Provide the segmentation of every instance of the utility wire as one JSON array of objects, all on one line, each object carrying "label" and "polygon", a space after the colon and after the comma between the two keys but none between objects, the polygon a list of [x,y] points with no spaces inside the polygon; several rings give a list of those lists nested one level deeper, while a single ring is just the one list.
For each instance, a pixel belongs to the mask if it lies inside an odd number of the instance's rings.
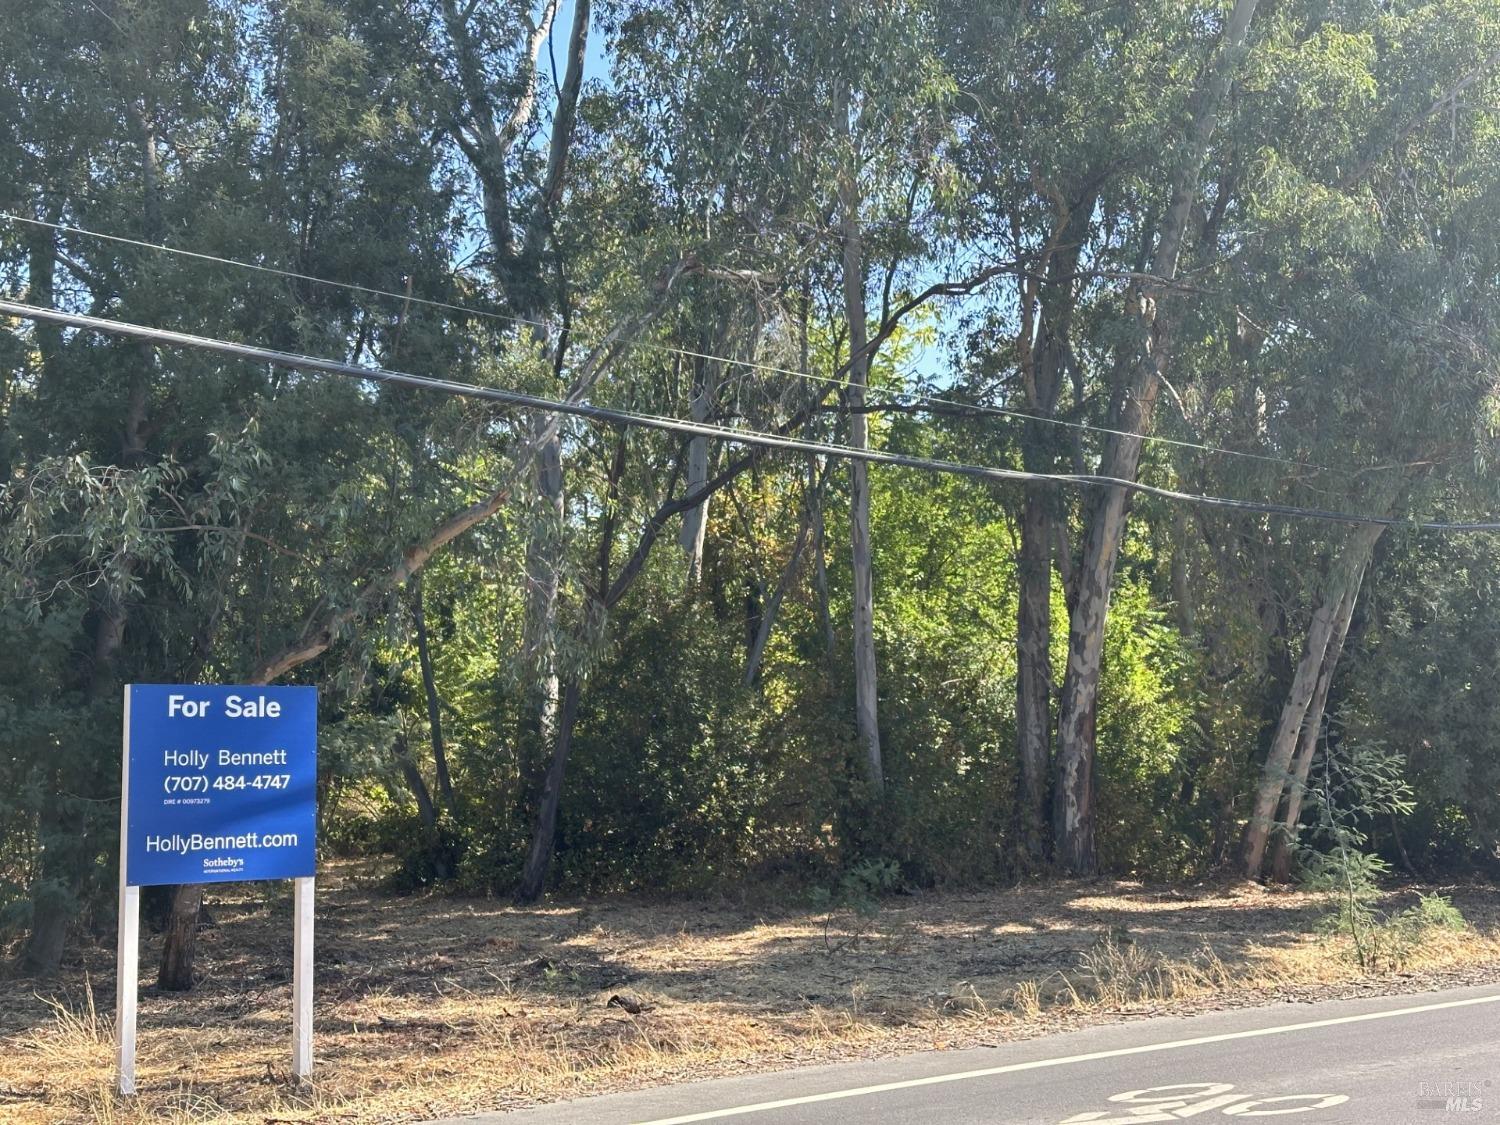
[{"label": "utility wire", "polygon": [[507,405],[580,417],[600,422],[717,438],[747,446],[846,459],[988,480],[1120,489],[1198,506],[1311,519],[1342,524],[1366,524],[1446,532],[1500,531],[1500,522],[1407,521],[1393,517],[1334,511],[1181,492],[1124,479],[1092,474],[1046,474],[942,460],[789,437],[765,432],[581,403],[558,401],[518,391],[476,385],[355,364],[10,301],[0,299],[0,313],[145,340],[152,343],[199,349],[296,370],[313,371],[497,402]]},{"label": "utility wire", "polygon": [[294,271],[176,247],[0,211],[0,219],[49,229],[66,234],[80,234],[88,237],[222,265],[384,297],[419,305],[521,325],[548,328],[552,327],[544,322],[451,303],[418,297],[383,289],[318,277]]},{"label": "utility wire", "polygon": [[[0,219],[141,248],[396,300],[402,302],[519,325],[543,328],[554,327],[545,322],[363,285],[329,279],[285,269],[170,246],[0,211]],[[1279,456],[1229,449],[1202,443],[1112,428],[1102,425],[1034,414],[939,396],[869,387],[866,395],[883,396],[887,401],[946,406],[969,412],[1086,431],[1140,439],[1147,442],[1311,471],[1353,476],[1363,470],[1326,467]],[[645,340],[637,346],[669,354],[797,378],[824,384],[844,385],[841,379],[752,360],[738,359]]]}]

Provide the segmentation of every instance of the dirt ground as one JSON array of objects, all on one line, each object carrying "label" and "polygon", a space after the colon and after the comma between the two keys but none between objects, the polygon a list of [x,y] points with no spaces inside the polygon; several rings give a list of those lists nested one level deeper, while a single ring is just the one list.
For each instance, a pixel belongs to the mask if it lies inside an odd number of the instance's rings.
[{"label": "dirt ground", "polygon": [[[610,899],[518,909],[498,901],[383,895],[370,868],[345,863],[319,882],[314,1087],[290,1088],[290,885],[229,885],[213,896],[214,924],[200,935],[200,987],[180,996],[142,988],[137,1099],[122,1105],[111,1096],[112,949],[92,948],[57,981],[0,976],[0,1122],[229,1121],[233,1122],[398,1121],[506,1107],[686,1078],[884,1053],[999,1042],[1086,1023],[1193,1009],[1500,980],[1500,905],[1488,887],[1444,887],[1473,929],[1424,942],[1397,971],[1361,972],[1345,941],[1313,933],[1327,905],[1319,896],[1224,883],[1172,889],[1109,881],[891,897],[872,919],[812,913],[802,906],[702,900]],[[159,938],[143,949],[142,981],[152,980]],[[1391,894],[1386,909],[1416,900],[1416,888]]]}]

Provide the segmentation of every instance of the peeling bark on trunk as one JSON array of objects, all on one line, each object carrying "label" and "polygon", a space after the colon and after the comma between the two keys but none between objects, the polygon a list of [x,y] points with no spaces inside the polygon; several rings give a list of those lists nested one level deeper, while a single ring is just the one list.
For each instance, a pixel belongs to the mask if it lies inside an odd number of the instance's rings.
[{"label": "peeling bark on trunk", "polygon": [[[1051,592],[1054,547],[1060,533],[1054,493],[1033,483],[1025,487],[1020,524],[1020,545],[1017,558],[1018,580],[1016,718],[1018,777],[1015,814],[1019,861],[1027,870],[1039,870],[1048,859],[1047,825],[1052,748]],[[1091,194],[1072,212],[1059,201],[1055,230],[1043,253],[1047,285],[1026,277],[1020,282],[1022,315],[1017,349],[1029,410],[1042,420],[1054,416],[1062,390],[1067,337],[1074,305],[1072,281],[1094,205]],[[1029,472],[1053,472],[1056,457],[1054,428],[1040,420],[1027,423],[1022,463]],[[1065,570],[1069,565],[1065,549],[1059,552],[1058,564]]]},{"label": "peeling bark on trunk", "polygon": [[[690,585],[696,585],[701,577],[704,545],[707,523],[709,500],[705,499],[700,505],[684,513],[679,542],[687,557],[687,577]],[[706,359],[697,359],[695,368],[693,393],[690,404],[690,418],[696,422],[706,422],[711,415],[717,380],[711,363]],[[687,472],[687,490],[691,492],[701,488],[708,478],[709,461],[708,438],[697,434],[689,442]]]},{"label": "peeling bark on trunk", "polygon": [[554,847],[556,826],[561,794],[579,702],[580,684],[576,678],[570,678],[563,693],[561,711],[549,767],[540,800],[537,823],[515,898],[517,904],[528,904],[536,901],[542,893]]},{"label": "peeling bark on trunk", "polygon": [[1271,834],[1277,823],[1276,810],[1292,779],[1292,764],[1307,725],[1313,721],[1311,710],[1326,664],[1330,679],[1337,659],[1368,560],[1384,528],[1378,525],[1362,525],[1354,530],[1330,572],[1325,592],[1310,622],[1299,659],[1262,770],[1242,846],[1242,869],[1247,878],[1260,877]]},{"label": "peeling bark on trunk", "polygon": [[[1109,424],[1116,432],[1107,438],[1099,474],[1133,481],[1137,475],[1142,441],[1137,435],[1149,428],[1162,375],[1172,360],[1171,320],[1159,307],[1169,294],[1168,282],[1175,278],[1202,171],[1224,99],[1243,52],[1258,0],[1236,0],[1224,37],[1224,45],[1193,100],[1192,115],[1151,265],[1152,282],[1132,294],[1141,335],[1114,395]],[[1053,821],[1055,859],[1066,871],[1081,875],[1097,873],[1094,770],[1096,714],[1104,644],[1104,629],[1130,498],[1122,489],[1109,489],[1092,504],[1077,580],[1077,601],[1071,615],[1067,666],[1059,706]]]},{"label": "peeling bark on trunk", "polygon": [[[555,844],[556,824],[582,684],[582,674],[575,672],[569,676],[562,698],[562,709],[551,743],[551,758],[538,799],[538,806],[532,841],[514,897],[517,903],[533,903],[543,891]],[[585,636],[601,636],[606,621],[613,591],[610,579],[611,562],[620,496],[620,482],[624,475],[627,457],[626,431],[622,428],[618,433],[607,479],[605,513],[600,525],[597,558],[597,572],[589,589],[585,615]],[[632,581],[637,568],[626,581]]]},{"label": "peeling bark on trunk", "polygon": [[1249,878],[1259,878],[1277,807],[1285,788],[1292,760],[1317,683],[1332,631],[1335,607],[1324,603],[1315,611],[1263,768],[1242,848],[1243,872]]},{"label": "peeling bark on trunk", "polygon": [[555,639],[556,608],[560,585],[561,552],[565,513],[560,433],[554,425],[551,433],[540,441],[533,477],[538,506],[527,548],[526,575],[525,665],[534,678],[529,711],[542,746],[550,744],[555,737],[559,689]]},{"label": "peeling bark on trunk", "polygon": [[[820,630],[823,640],[825,659],[832,665],[837,643],[831,612],[827,572],[826,531],[823,513],[821,490],[814,494],[812,518],[813,577]],[[810,467],[810,474],[816,474],[816,465]]]},{"label": "peeling bark on trunk", "polygon": [[1252,879],[1261,876],[1274,832],[1277,848],[1270,865],[1275,877],[1285,879],[1290,867],[1289,837],[1300,817],[1302,797],[1321,726],[1327,698],[1369,560],[1384,528],[1378,525],[1364,525],[1354,530],[1331,570],[1323,598],[1314,615],[1268,752],[1245,833],[1242,854],[1245,874]]},{"label": "peeling bark on trunk", "polygon": [[[852,619],[855,684],[855,713],[857,737],[864,756],[865,782],[872,796],[878,798],[885,788],[878,716],[878,685],[873,623],[873,580],[870,535],[870,488],[868,463],[856,460],[850,463],[851,503]],[[850,352],[846,394],[850,425],[849,445],[858,450],[868,449],[868,418],[864,409],[869,367],[868,315],[865,290],[864,255],[857,184],[853,168],[845,168],[840,176],[838,193],[842,220],[842,286]],[[850,139],[848,118],[849,89],[844,85],[837,100],[838,126],[846,142]]]},{"label": "peeling bark on trunk", "polygon": [[1051,632],[1051,517],[1047,498],[1034,489],[1028,489],[1023,502],[1018,572],[1016,716],[1019,781],[1017,796],[1017,822],[1021,862],[1034,871],[1046,860],[1045,828],[1052,740],[1050,707],[1051,687],[1050,644]]},{"label": "peeling bark on trunk", "polygon": [[1066,871],[1079,876],[1097,873],[1094,770],[1097,697],[1102,666],[1105,620],[1125,522],[1127,498],[1122,490],[1114,489],[1102,496],[1090,524],[1078,584],[1077,602],[1071,615],[1067,664],[1060,698],[1053,817],[1055,859]]},{"label": "peeling bark on trunk", "polygon": [[[1080,876],[1097,873],[1094,764],[1096,751],[1096,717],[1107,616],[1116,567],[1125,530],[1130,498],[1126,489],[1111,488],[1096,496],[1089,510],[1080,565],[1075,576],[1075,598],[1070,614],[1068,655],[1059,704],[1053,811],[1054,859],[1064,870]],[[1138,435],[1149,422],[1160,384],[1152,368],[1138,365],[1128,389],[1117,397],[1115,432],[1106,441],[1099,474],[1128,480],[1136,476],[1142,441]]]},{"label": "peeling bark on trunk", "polygon": [[1290,769],[1290,777],[1281,798],[1276,827],[1272,833],[1268,866],[1270,878],[1277,882],[1289,881],[1293,851],[1292,844],[1301,812],[1303,796],[1312,760],[1321,735],[1328,693],[1341,648],[1340,628],[1335,626],[1335,637],[1331,640],[1318,676],[1318,680],[1301,729]]},{"label": "peeling bark on trunk", "polygon": [[[878,716],[878,685],[873,623],[873,580],[870,538],[870,497],[868,465],[856,461],[851,467],[851,548],[853,567],[852,583],[856,718],[857,733],[864,752],[866,781],[872,792],[878,795],[883,789],[884,779]],[[865,448],[867,444],[863,434],[851,439],[855,448]]]}]

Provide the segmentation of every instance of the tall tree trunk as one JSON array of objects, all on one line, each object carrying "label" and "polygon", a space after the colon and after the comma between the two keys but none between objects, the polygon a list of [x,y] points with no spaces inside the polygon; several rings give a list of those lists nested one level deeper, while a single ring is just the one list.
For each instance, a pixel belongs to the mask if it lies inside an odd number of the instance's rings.
[{"label": "tall tree trunk", "polygon": [[[622,437],[610,472],[608,489],[610,502],[600,536],[596,582],[591,589],[585,615],[585,633],[595,636],[601,635],[609,613],[644,571],[645,563],[668,521],[701,503],[703,499],[722,488],[758,462],[763,453],[754,449],[736,458],[698,490],[664,501],[647,521],[630,556],[611,581],[610,562],[614,533],[614,514],[618,509],[618,486],[624,470],[625,444]],[[565,691],[559,728],[539,805],[539,810],[531,846],[516,895],[517,902],[534,901],[543,889],[553,850],[558,808],[582,684],[574,676]],[[817,404],[807,406],[805,415],[786,424],[787,430],[802,424]]]},{"label": "tall tree trunk", "polygon": [[[1330,570],[1324,593],[1310,623],[1299,660],[1265,760],[1242,845],[1243,873],[1250,878],[1260,877],[1271,835],[1277,824],[1276,810],[1289,785],[1297,792],[1300,817],[1300,787],[1292,771],[1294,757],[1303,741],[1315,742],[1327,691],[1324,675],[1331,681],[1366,567],[1384,526],[1367,524],[1356,527]],[[1311,748],[1309,744],[1303,770],[1311,766]],[[1313,703],[1322,693],[1317,716],[1313,715]]]},{"label": "tall tree trunk", "polygon": [[[1302,725],[1290,770],[1291,775],[1281,798],[1276,827],[1271,837],[1268,867],[1272,881],[1285,882],[1289,880],[1295,833],[1301,813],[1304,792],[1312,761],[1320,738],[1329,690],[1342,647],[1342,633],[1348,628],[1342,607],[1320,669],[1315,689]],[[1353,599],[1346,597],[1345,601],[1352,607]]]},{"label": "tall tree trunk", "polygon": [[72,916],[71,897],[60,885],[62,873],[54,874],[44,852],[38,875],[31,888],[32,920],[22,957],[23,968],[28,972],[41,976],[51,976],[59,970],[65,950],[68,927]]},{"label": "tall tree trunk", "polygon": [[[485,77],[480,44],[470,26],[475,7],[442,0],[442,21],[451,49],[457,90],[454,136],[478,178],[495,279],[541,355],[548,352],[547,331],[540,321],[551,303],[543,275],[542,253],[564,192],[586,59],[591,12],[591,0],[576,0],[568,44],[568,60],[549,134],[545,177],[537,192],[522,207],[512,207],[511,190],[523,180],[509,169],[512,150],[533,117],[537,98],[540,53],[549,36],[557,5],[546,5],[540,22],[525,18],[525,35],[516,42],[525,52],[522,83],[510,88],[515,100],[502,110],[498,94]],[[535,685],[528,698],[528,711],[543,747],[556,739],[558,680],[554,644],[562,534],[565,515],[561,439],[554,420],[537,418],[529,436],[536,449],[533,479],[538,507],[526,552],[525,662]],[[520,248],[513,226],[520,217]]]},{"label": "tall tree trunk", "polygon": [[[1142,443],[1139,435],[1150,423],[1162,375],[1172,360],[1171,320],[1159,306],[1169,297],[1169,284],[1175,277],[1202,170],[1224,99],[1243,53],[1258,0],[1236,0],[1226,29],[1223,47],[1194,98],[1191,118],[1151,265],[1152,281],[1139,286],[1133,297],[1141,335],[1113,398],[1110,425],[1115,431],[1106,441],[1099,474],[1129,480],[1136,478]],[[1068,660],[1059,707],[1054,804],[1055,857],[1064,868],[1076,874],[1093,874],[1097,869],[1094,774],[1096,715],[1106,619],[1118,557],[1125,530],[1129,497],[1123,489],[1108,489],[1092,504],[1077,581],[1077,601],[1071,615]]]},{"label": "tall tree trunk", "polygon": [[[827,569],[826,530],[823,511],[822,490],[818,489],[814,493],[812,500],[812,532],[814,592],[816,596],[819,627],[823,642],[825,658],[831,666],[835,654],[837,641],[831,613]],[[810,480],[817,472],[815,460],[809,467]]]},{"label": "tall tree trunk", "polygon": [[[40,975],[52,975],[60,966],[71,916],[72,894],[65,889],[67,874],[56,849],[43,849],[37,874],[29,890],[32,909],[32,920],[22,957],[25,969]],[[36,233],[32,243],[28,264],[29,299],[36,304],[51,308],[55,302],[55,272],[57,248],[54,234],[50,231]],[[39,323],[36,338],[45,374],[53,368],[62,349],[62,329],[48,325],[44,334]],[[96,681],[99,673],[97,666],[93,672]]]},{"label": "tall tree trunk", "polygon": [[1311,765],[1323,728],[1329,694],[1345,644],[1364,575],[1368,570],[1369,559],[1367,555],[1365,570],[1350,583],[1339,608],[1333,636],[1329,644],[1293,759],[1291,780],[1283,797],[1278,831],[1273,838],[1270,866],[1272,879],[1283,882],[1289,880],[1292,854],[1292,845],[1300,818]]},{"label": "tall tree trunk", "polygon": [[577,676],[569,678],[563,693],[561,710],[550,763],[539,803],[537,822],[515,898],[518,905],[536,902],[542,893],[554,847],[556,826],[562,789],[579,702],[580,684]]},{"label": "tall tree trunk", "polygon": [[761,611],[757,628],[750,647],[742,682],[748,688],[756,683],[770,637],[773,631],[780,607],[796,573],[803,553],[811,534],[815,508],[815,498],[809,494],[790,553],[775,588]]},{"label": "tall tree trunk", "polygon": [[[553,737],[551,758],[538,799],[538,806],[532,841],[514,897],[517,903],[534,902],[543,891],[555,844],[556,825],[578,706],[582,675],[575,671],[569,676],[562,700],[562,711]],[[627,454],[627,431],[623,427],[618,431],[606,483],[604,513],[600,526],[597,554],[597,572],[589,591],[585,611],[584,637],[596,641],[602,637],[613,592],[610,575],[617,517],[620,507],[620,483],[625,473]],[[641,572],[639,565],[621,578],[627,585]],[[655,521],[651,535],[653,543],[663,521]]]},{"label": "tall tree trunk", "polygon": [[[695,586],[701,578],[704,545],[707,523],[709,501],[706,497],[698,506],[684,513],[679,542],[687,557],[688,583]],[[694,422],[706,422],[711,415],[717,380],[712,361],[699,357],[695,362],[693,391],[690,404],[690,416]],[[686,488],[690,493],[701,488],[708,478],[709,458],[708,437],[696,434],[689,441]]]},{"label": "tall tree trunk", "polygon": [[531,788],[542,757],[556,739],[559,698],[559,674],[557,660],[557,607],[560,588],[563,539],[566,516],[560,432],[554,427],[549,437],[538,434],[540,440],[532,474],[534,504],[525,557],[525,604],[522,661],[526,681],[524,721],[529,724],[529,738],[523,740],[524,782]]},{"label": "tall tree trunk", "polygon": [[1094,770],[1097,699],[1102,666],[1105,619],[1126,516],[1126,497],[1122,489],[1112,489],[1099,498],[1088,528],[1077,585],[1077,601],[1071,613],[1067,664],[1060,698],[1053,814],[1054,858],[1064,869],[1078,876],[1097,873]]},{"label": "tall tree trunk", "polygon": [[203,884],[183,884],[171,887],[171,902],[164,930],[164,941],[157,982],[159,988],[164,991],[190,991],[195,981],[196,939],[203,911],[204,889]]},{"label": "tall tree trunk", "polygon": [[[1055,545],[1063,529],[1055,524],[1056,495],[1039,484],[1028,484],[1024,490],[1017,561],[1018,579],[1016,717],[1018,777],[1015,814],[1019,860],[1026,869],[1036,870],[1046,863],[1048,800],[1052,747],[1051,705],[1052,569]],[[1041,255],[1045,284],[1033,275],[1020,279],[1021,326],[1016,349],[1029,411],[1038,418],[1025,426],[1022,464],[1029,472],[1053,472],[1056,464],[1055,428],[1048,422],[1055,414],[1063,382],[1068,333],[1074,308],[1073,279],[1094,207],[1092,191],[1072,210],[1057,196],[1055,229]],[[1064,551],[1058,561],[1063,568],[1069,564]]]},{"label": "tall tree trunk", "polygon": [[412,604],[413,619],[418,651],[420,671],[423,683],[438,791],[444,808],[451,814],[457,813],[442,728],[440,703],[431,656],[429,636],[426,624],[422,576],[419,571],[409,582]]},{"label": "tall tree trunk", "polygon": [[[128,611],[118,590],[110,587],[98,608],[93,657],[87,691],[90,701],[101,702],[119,683],[115,661],[124,640]],[[68,896],[44,880],[43,893],[34,900],[33,927],[25,956],[26,963],[45,972],[55,969],[60,959],[68,921]],[[149,382],[155,367],[155,350],[148,342],[139,344],[140,368],[131,372],[122,423],[120,465],[135,468],[145,460],[144,428],[147,418]],[[161,169],[153,127],[147,110],[132,103],[128,111],[141,148],[142,234],[149,241],[160,242],[163,232],[160,190]],[[49,239],[47,251],[41,258],[46,267],[43,277],[33,278],[32,283],[51,291],[56,254],[55,242]],[[134,557],[126,556],[121,567],[121,590],[126,586],[138,563]],[[51,347],[60,341],[58,335],[50,331],[39,338],[45,361]]]},{"label": "tall tree trunk", "polygon": [[403,732],[397,736],[394,748],[394,752],[408,789],[417,805],[419,817],[425,830],[430,834],[436,828],[437,814],[430,790],[416,762],[412,757],[406,736]]},{"label": "tall tree trunk", "polygon": [[[850,462],[851,500],[852,620],[855,685],[855,712],[857,737],[864,756],[865,781],[873,797],[883,792],[884,778],[878,716],[878,684],[873,622],[873,577],[870,538],[870,488],[868,464],[857,460]],[[868,317],[865,289],[864,258],[856,168],[849,166],[842,170],[838,186],[843,242],[842,285],[850,351],[846,398],[849,411],[849,446],[861,450],[868,448],[868,419],[864,409],[869,370]],[[850,139],[848,83],[843,84],[836,103],[837,125],[847,143]]]},{"label": "tall tree trunk", "polygon": [[196,940],[203,906],[204,888],[201,884],[177,885],[173,890],[171,908],[166,921],[163,950],[157,981],[158,987],[164,991],[190,991],[195,981]]},{"label": "tall tree trunk", "polygon": [[1016,727],[1019,780],[1017,792],[1017,822],[1021,861],[1032,871],[1040,867],[1046,860],[1045,826],[1052,740],[1050,706],[1052,673],[1050,663],[1052,538],[1049,499],[1036,488],[1028,488],[1023,501],[1018,572]]},{"label": "tall tree trunk", "polygon": [[[158,986],[165,991],[187,991],[193,987],[197,932],[202,912],[204,890],[202,885],[177,885],[171,889],[171,907],[167,919]],[[160,242],[164,235],[160,193],[161,165],[149,107],[132,107],[130,113],[141,135],[143,223],[146,241]],[[143,368],[132,386],[123,442],[127,462],[143,460],[145,449],[140,435],[145,413],[146,381],[155,367],[155,351],[148,345],[143,345]]]}]

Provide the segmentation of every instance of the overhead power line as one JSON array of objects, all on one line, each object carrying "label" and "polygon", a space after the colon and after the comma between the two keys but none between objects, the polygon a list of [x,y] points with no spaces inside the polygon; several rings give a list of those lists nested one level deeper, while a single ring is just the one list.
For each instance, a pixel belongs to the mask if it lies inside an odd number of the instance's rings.
[{"label": "overhead power line", "polygon": [[1500,532],[1500,522],[1409,521],[1387,516],[1352,513],[1181,492],[1130,480],[1090,474],[1047,474],[943,460],[790,437],[783,435],[575,402],[559,401],[523,392],[363,366],[328,358],[311,356],[0,299],[0,314],[113,334],[164,345],[198,349],[290,369],[327,373],[368,381],[497,402],[509,406],[575,416],[599,422],[716,438],[741,445],[957,475],[983,480],[1122,489],[1167,500],[1214,508],[1342,523],[1408,527],[1439,532]]},{"label": "overhead power line", "polygon": [[[295,271],[0,211],[0,219],[207,262],[332,287],[420,306],[522,326],[553,328],[546,322],[349,282],[339,281]],[[1322,473],[1352,475],[1365,470],[1327,467],[1281,456],[1232,449],[1181,439],[1118,429],[1101,425],[921,393],[868,387],[865,394],[880,397],[888,402],[949,407],[968,412],[1088,432],[1137,438],[1150,443]],[[650,341],[642,341],[638,346],[667,354],[807,380],[816,383],[842,385],[844,380],[797,369]]]}]

